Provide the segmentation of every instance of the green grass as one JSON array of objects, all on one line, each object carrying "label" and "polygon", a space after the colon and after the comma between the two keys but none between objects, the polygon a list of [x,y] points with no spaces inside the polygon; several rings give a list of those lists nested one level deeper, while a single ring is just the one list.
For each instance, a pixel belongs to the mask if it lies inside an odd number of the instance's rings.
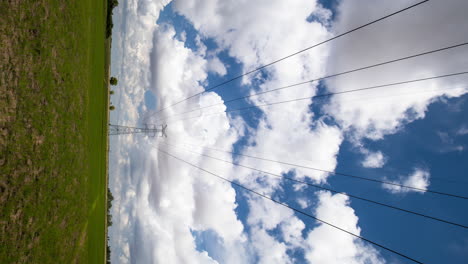
[{"label": "green grass", "polygon": [[109,41],[105,39],[107,1],[87,0],[62,1],[56,0],[43,0],[17,1],[0,1],[0,86],[0,263],[103,263],[105,259],[107,168],[107,145]]}]

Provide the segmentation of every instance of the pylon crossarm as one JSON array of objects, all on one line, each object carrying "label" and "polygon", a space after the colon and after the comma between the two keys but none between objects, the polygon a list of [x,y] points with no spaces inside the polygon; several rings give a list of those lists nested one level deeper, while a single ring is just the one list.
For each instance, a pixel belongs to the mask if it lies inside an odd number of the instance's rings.
[{"label": "pylon crossarm", "polygon": [[167,136],[165,132],[167,125],[157,127],[154,125],[147,125],[144,127],[135,127],[116,125],[109,124],[109,135],[118,135],[139,134],[144,134],[151,137],[155,137],[157,135],[168,137]]}]

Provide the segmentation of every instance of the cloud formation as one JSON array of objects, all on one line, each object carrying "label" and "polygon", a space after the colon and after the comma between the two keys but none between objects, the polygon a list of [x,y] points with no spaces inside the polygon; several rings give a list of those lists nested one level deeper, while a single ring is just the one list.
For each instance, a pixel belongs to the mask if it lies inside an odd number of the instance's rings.
[{"label": "cloud formation", "polygon": [[383,167],[386,161],[386,159],[381,151],[374,152],[363,149],[363,151],[365,155],[365,159],[361,163],[363,167],[370,168],[379,168]]},{"label": "cloud formation", "polygon": [[[294,253],[301,252],[310,263],[385,263],[376,249],[325,225],[302,220],[290,210],[254,196],[237,191],[231,186],[157,151],[162,148],[185,160],[266,194],[281,198],[286,188],[284,181],[189,153],[183,149],[169,148],[154,138],[124,136],[111,139],[111,186],[115,199],[113,209],[115,223],[111,230],[112,262],[129,263],[292,263],[296,261]],[[113,52],[120,51],[113,62],[113,73],[118,76],[123,88],[114,119],[120,124],[133,125],[166,117],[202,106],[223,103],[223,98],[213,91],[168,109],[156,116],[145,108],[144,93],[150,91],[157,95],[157,108],[162,109],[204,89],[208,84],[209,72],[223,77],[229,71],[217,55],[224,50],[240,64],[245,72],[327,38],[349,27],[369,21],[362,13],[374,18],[405,5],[404,1],[380,2],[351,0],[339,2],[336,22],[331,20],[331,12],[314,1],[269,1],[176,0],[172,3],[174,10],[185,17],[197,29],[196,47],[187,48],[187,34],[177,35],[172,25],[156,25],[159,13],[169,2],[159,1],[134,0],[125,2],[117,13],[116,26],[122,30],[114,33]],[[264,107],[254,126],[250,126],[241,115],[202,115],[198,118],[169,125],[167,143],[177,145],[189,141],[192,145],[232,150],[241,138],[245,143],[239,149],[244,154],[312,166],[331,171],[335,169],[342,141],[348,139],[365,151],[364,139],[381,140],[387,135],[398,132],[408,123],[424,117],[428,105],[442,96],[453,97],[465,93],[466,89],[441,90],[446,87],[457,88],[465,79],[453,79],[399,87],[389,90],[333,97],[326,107],[318,101],[298,102],[276,107]],[[461,40],[465,28],[454,31],[438,22],[449,19],[454,26],[463,19],[465,2],[453,0],[451,9],[431,0],[431,7],[379,25],[379,30],[371,29],[307,52],[244,78],[241,83],[251,94],[350,68],[374,63]],[[460,70],[464,62],[460,53],[448,53],[331,80],[325,83],[328,90],[337,91]],[[358,218],[347,197],[324,192],[310,193],[304,188],[296,188],[296,193],[303,195],[298,201],[302,209],[314,211],[317,216],[357,234],[361,234]],[[295,177],[325,184],[331,175],[236,156],[236,162],[278,174],[290,173]],[[316,95],[319,88],[316,83],[253,97],[249,103],[258,104]],[[429,184],[429,172],[417,169],[407,177],[402,177],[399,182],[425,189]],[[368,152],[362,166],[373,168],[382,167],[387,159],[380,151]],[[220,47],[209,51],[200,39],[211,38]],[[216,153],[217,157],[233,162],[232,155]],[[199,238],[208,234],[214,238],[202,245]],[[325,112],[324,116],[310,109],[317,105]],[[385,186],[391,192],[400,193],[406,190]],[[423,19],[428,12],[432,14],[435,21]],[[444,33],[436,37],[430,33],[434,29]],[[212,151],[196,148],[197,151],[213,155]],[[343,248],[338,253],[332,250],[337,247]],[[223,104],[216,111],[227,109]],[[239,200],[244,202],[244,208],[240,208]]]},{"label": "cloud formation", "polygon": [[415,192],[424,193],[430,183],[429,179],[430,177],[430,172],[426,170],[419,168],[415,168],[413,173],[407,176],[400,176],[400,180],[392,182],[398,184],[417,188],[422,190],[406,188],[394,185],[382,184],[383,188],[393,193],[402,193]]},{"label": "cloud formation", "polygon": [[[243,226],[235,214],[236,203],[235,198],[236,194],[230,186],[205,176],[188,166],[184,166],[178,161],[163,155],[156,150],[157,144],[153,138],[124,136],[112,139],[112,156],[111,172],[113,176],[110,184],[115,197],[113,214],[117,220],[110,230],[113,262],[128,263],[155,263],[169,260],[173,263],[217,263],[205,250],[198,251],[193,231],[213,230],[222,239],[222,248],[232,248],[231,252],[225,249],[224,263],[230,263],[229,259],[243,260],[248,255],[243,252]],[[121,84],[125,90],[119,103],[118,124],[137,125],[145,116],[146,110],[143,101],[144,91],[149,90],[157,94],[157,106],[163,107],[191,94],[203,90],[201,83],[206,79],[208,63],[202,48],[196,52],[184,47],[184,43],[176,39],[174,29],[170,26],[159,26],[154,24],[165,2],[158,3],[139,1],[123,4],[125,15],[119,14],[122,20],[120,25],[125,29],[114,36],[122,51],[118,74]],[[192,138],[194,143],[231,146],[237,139],[237,131],[232,128],[226,114],[204,118],[186,128],[184,123],[173,125],[167,130],[171,141],[176,142],[186,138]],[[212,92],[199,98],[200,104],[211,104],[221,102],[221,98]],[[192,162],[209,168],[210,164],[202,159],[176,152],[176,154]],[[207,124],[212,124],[212,129],[204,130]],[[210,195],[214,195],[218,198],[213,200]],[[187,109],[188,105],[182,105],[183,109]],[[168,115],[175,112],[167,111]]]},{"label": "cloud formation", "polygon": [[[462,10],[468,9],[468,2],[461,0],[451,0],[447,1],[431,1],[341,39],[333,42],[328,63],[328,72],[332,73],[368,65],[465,42],[468,29],[465,25],[466,14]],[[357,141],[366,138],[373,140],[380,140],[386,135],[395,133],[402,129],[405,124],[424,117],[428,106],[442,96],[451,97],[459,96],[467,92],[466,84],[467,76],[459,76],[404,85],[334,97],[327,108],[329,113],[336,119],[344,130],[349,131],[349,136]],[[327,87],[332,91],[340,91],[432,76],[464,71],[466,70],[466,63],[462,58],[468,56],[468,46],[375,68],[328,80]],[[369,17],[376,18],[410,5],[407,1],[346,0],[338,6],[337,20],[333,25],[333,31],[341,32],[368,21]]]},{"label": "cloud formation", "polygon": [[[306,258],[310,263],[318,263],[331,264],[348,263],[353,264],[362,263],[371,263],[376,264],[385,263],[378,253],[375,249],[350,235],[339,231],[331,227],[324,224],[318,224],[320,225],[308,233],[306,241],[307,245]],[[361,230],[358,226],[358,218],[355,214],[354,210],[349,206],[348,198],[340,194],[333,195],[328,192],[321,192],[318,194],[319,204],[315,211],[316,216],[357,235],[360,235]]]}]

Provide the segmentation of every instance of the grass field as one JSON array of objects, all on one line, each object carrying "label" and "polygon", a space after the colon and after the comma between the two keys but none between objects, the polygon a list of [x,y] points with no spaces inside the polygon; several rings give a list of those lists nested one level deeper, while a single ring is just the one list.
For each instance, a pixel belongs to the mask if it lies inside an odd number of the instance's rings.
[{"label": "grass field", "polygon": [[68,1],[50,0],[12,0],[0,2],[0,207],[0,263],[103,263],[105,258],[107,147],[109,41],[105,39],[105,29],[107,1],[89,0],[72,0]]}]

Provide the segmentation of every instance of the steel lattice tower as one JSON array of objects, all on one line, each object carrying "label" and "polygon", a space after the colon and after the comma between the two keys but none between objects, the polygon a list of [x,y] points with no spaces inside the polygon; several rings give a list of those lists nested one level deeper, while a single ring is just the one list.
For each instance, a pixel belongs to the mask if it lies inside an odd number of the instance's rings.
[{"label": "steel lattice tower", "polygon": [[136,134],[145,134],[153,137],[157,135],[164,137],[167,137],[166,132],[167,125],[161,125],[157,127],[153,125],[153,127],[149,127],[147,124],[145,127],[134,127],[115,125],[109,124],[109,135],[115,135]]}]

